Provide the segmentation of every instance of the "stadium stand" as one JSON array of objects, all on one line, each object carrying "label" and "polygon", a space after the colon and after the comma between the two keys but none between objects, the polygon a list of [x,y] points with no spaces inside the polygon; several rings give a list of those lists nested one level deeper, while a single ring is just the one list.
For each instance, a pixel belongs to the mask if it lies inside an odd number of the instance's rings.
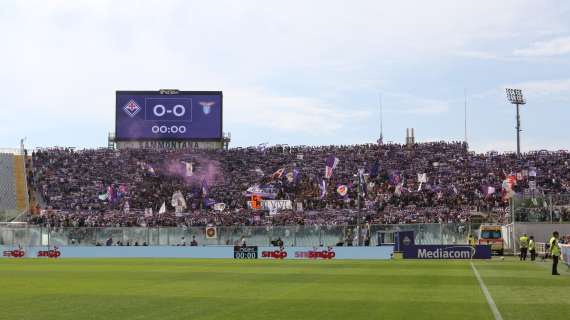
[{"label": "stadium stand", "polygon": [[[460,142],[435,142],[409,145],[398,144],[337,146],[257,147],[210,151],[191,150],[177,151],[95,149],[77,151],[65,148],[43,149],[33,153],[34,171],[29,180],[44,204],[40,215],[32,216],[30,223],[54,226],[141,226],[266,225],[345,225],[360,222],[396,224],[401,223],[461,223],[470,221],[474,213],[485,213],[501,223],[508,219],[508,199],[513,193],[561,194],[570,192],[570,158],[567,152],[531,152],[518,159],[515,154],[476,154],[467,150],[467,146]],[[277,215],[268,215],[248,207],[252,190],[272,199],[292,201],[292,208],[280,210]],[[179,190],[185,203],[185,209],[175,214],[171,199]],[[559,212],[560,221],[570,221],[570,212]],[[213,210],[213,203],[224,203],[223,210]],[[157,214],[163,203],[166,209],[163,214]]]},{"label": "stadium stand", "polygon": [[8,215],[12,216],[18,209],[16,181],[14,173],[15,168],[14,164],[13,155],[8,153],[0,153],[0,213],[6,216],[1,217],[8,220]]}]

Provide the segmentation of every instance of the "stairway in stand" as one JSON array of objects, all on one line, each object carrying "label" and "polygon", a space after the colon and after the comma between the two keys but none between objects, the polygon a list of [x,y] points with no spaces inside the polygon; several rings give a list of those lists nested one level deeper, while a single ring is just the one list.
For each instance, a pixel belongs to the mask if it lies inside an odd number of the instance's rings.
[{"label": "stairway in stand", "polygon": [[26,184],[27,182],[25,173],[24,156],[20,155],[13,155],[13,172],[15,181],[16,201],[16,205],[19,212],[26,210],[27,206],[28,197],[27,192],[27,188]]}]

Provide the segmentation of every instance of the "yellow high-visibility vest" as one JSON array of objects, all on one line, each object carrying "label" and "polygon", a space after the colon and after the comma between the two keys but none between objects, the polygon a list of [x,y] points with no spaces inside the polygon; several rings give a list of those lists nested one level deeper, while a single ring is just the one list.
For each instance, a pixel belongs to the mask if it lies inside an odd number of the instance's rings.
[{"label": "yellow high-visibility vest", "polygon": [[529,238],[525,236],[521,236],[519,240],[520,240],[520,247],[523,248],[528,248],[528,244]]},{"label": "yellow high-visibility vest", "polygon": [[535,242],[534,240],[530,240],[529,243],[529,250],[535,250]]},{"label": "yellow high-visibility vest", "polygon": [[550,244],[550,253],[554,256],[560,256],[561,252],[561,249],[559,245],[558,240],[554,237],[552,237],[549,242]]}]

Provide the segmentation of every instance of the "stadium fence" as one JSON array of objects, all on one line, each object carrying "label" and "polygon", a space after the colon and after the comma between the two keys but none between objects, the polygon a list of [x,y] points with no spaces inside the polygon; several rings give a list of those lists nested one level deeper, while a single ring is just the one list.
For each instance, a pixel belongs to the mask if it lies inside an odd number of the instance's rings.
[{"label": "stadium fence", "polygon": [[511,209],[514,214],[514,218],[516,222],[570,222],[570,194],[534,194],[531,192],[526,192],[526,193],[513,197],[511,203]]},{"label": "stadium fence", "polygon": [[480,224],[411,224],[409,225],[371,225],[367,227],[345,226],[279,226],[257,227],[238,226],[232,227],[216,227],[215,237],[207,236],[206,229],[212,227],[190,227],[186,228],[166,227],[141,228],[137,227],[101,228],[51,228],[25,225],[17,226],[8,225],[0,226],[0,245],[11,246],[93,246],[98,245],[105,246],[108,241],[112,241],[115,246],[118,240],[124,245],[146,244],[150,246],[166,246],[189,245],[194,237],[199,246],[206,245],[233,245],[245,240],[248,245],[267,246],[273,241],[281,238],[285,245],[300,247],[335,246],[341,244],[346,247],[350,241],[353,246],[364,246],[367,235],[370,239],[368,245],[373,246],[384,244],[393,243],[393,236],[395,232],[405,230],[414,231],[416,244],[465,244],[470,231],[475,234]]}]

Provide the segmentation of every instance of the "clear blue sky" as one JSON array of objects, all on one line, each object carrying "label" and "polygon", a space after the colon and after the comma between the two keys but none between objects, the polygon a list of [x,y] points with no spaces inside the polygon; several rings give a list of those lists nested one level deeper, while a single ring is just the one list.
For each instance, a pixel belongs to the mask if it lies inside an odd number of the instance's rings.
[{"label": "clear blue sky", "polygon": [[161,88],[177,88],[183,90],[222,90],[224,94],[224,130],[232,133],[232,146],[256,145],[263,142],[297,144],[349,144],[375,141],[379,134],[378,94],[382,95],[384,110],[384,135],[387,141],[404,142],[405,127],[415,127],[417,141],[463,140],[464,88],[468,97],[468,139],[472,148],[478,151],[515,149],[515,108],[507,103],[503,88],[511,86],[523,89],[528,102],[522,111],[523,149],[570,149],[568,126],[570,115],[570,1],[164,1],[75,1],[0,1],[0,147],[16,147],[20,138],[27,137],[28,146],[63,146],[94,147],[105,146],[107,134],[114,126],[114,90],[155,90]]}]

